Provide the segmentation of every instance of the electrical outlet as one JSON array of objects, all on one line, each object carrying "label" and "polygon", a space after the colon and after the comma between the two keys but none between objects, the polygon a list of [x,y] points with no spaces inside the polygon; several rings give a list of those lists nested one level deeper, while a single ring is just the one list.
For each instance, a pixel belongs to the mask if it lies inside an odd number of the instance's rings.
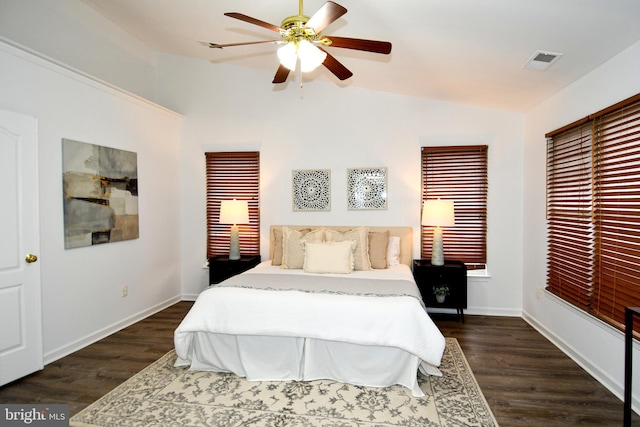
[{"label": "electrical outlet", "polygon": [[537,288],[536,291],[536,298],[538,299],[542,298],[541,297],[542,288]]},{"label": "electrical outlet", "polygon": [[122,288],[121,293],[122,298],[124,298],[128,296],[128,285],[124,285]]}]

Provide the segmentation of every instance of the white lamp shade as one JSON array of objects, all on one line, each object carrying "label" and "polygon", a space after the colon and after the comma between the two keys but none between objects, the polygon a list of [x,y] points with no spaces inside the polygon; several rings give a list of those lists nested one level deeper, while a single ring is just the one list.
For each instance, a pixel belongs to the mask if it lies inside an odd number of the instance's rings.
[{"label": "white lamp shade", "polygon": [[287,43],[283,46],[277,50],[277,55],[281,64],[290,70],[295,71],[297,60],[297,56],[296,47],[294,43]]},{"label": "white lamp shade", "polygon": [[423,206],[421,224],[427,226],[455,226],[454,206],[454,202],[437,199],[438,200],[428,200],[424,202]]},{"label": "white lamp shade", "polygon": [[227,200],[221,201],[220,218],[219,222],[223,224],[245,224],[249,222],[248,202],[234,199],[232,200]]},{"label": "white lamp shade", "polygon": [[306,40],[301,40],[298,45],[298,56],[300,60],[301,64],[301,72],[309,72],[313,70],[322,64],[326,58],[327,54]]},{"label": "white lamp shade", "polygon": [[280,63],[285,67],[292,71],[296,69],[297,60],[300,59],[300,68],[302,72],[308,72],[313,70],[322,64],[326,58],[327,54],[306,40],[302,40],[296,43],[292,42],[287,43],[278,49],[277,53]]}]

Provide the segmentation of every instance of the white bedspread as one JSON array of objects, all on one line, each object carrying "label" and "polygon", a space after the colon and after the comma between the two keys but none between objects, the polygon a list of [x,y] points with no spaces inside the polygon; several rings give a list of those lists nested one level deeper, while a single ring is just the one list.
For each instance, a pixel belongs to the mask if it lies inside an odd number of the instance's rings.
[{"label": "white bedspread", "polygon": [[[305,273],[300,270],[285,270],[272,266],[268,261],[245,273],[230,286],[214,286],[201,293],[190,311],[175,332],[174,339],[179,365],[190,365],[192,358],[199,357],[192,353],[200,351],[194,343],[194,335],[201,332],[256,336],[299,337],[358,344],[362,345],[396,347],[416,356],[421,360],[426,372],[437,372],[424,364],[434,367],[439,366],[445,345],[444,337],[429,317],[419,299],[404,290],[416,288],[409,266],[402,265],[383,270],[361,271],[346,275],[318,275]],[[333,284],[328,291],[316,290],[318,276]],[[363,282],[363,278],[373,284],[371,292],[361,292]],[[292,285],[270,286],[279,278]],[[346,276],[359,285],[349,290],[349,281]],[[246,283],[253,283],[264,289],[244,287]],[[393,295],[394,284],[401,290],[399,295]],[[314,282],[309,288],[305,288],[306,279]],[[294,288],[306,289],[301,291]]]}]

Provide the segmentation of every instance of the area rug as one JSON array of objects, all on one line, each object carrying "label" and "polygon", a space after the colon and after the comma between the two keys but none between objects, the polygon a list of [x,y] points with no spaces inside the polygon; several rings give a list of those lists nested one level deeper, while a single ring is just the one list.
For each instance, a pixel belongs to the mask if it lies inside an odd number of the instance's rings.
[{"label": "area rug", "polygon": [[243,427],[248,426],[281,427],[323,427],[452,426],[498,426],[475,379],[456,339],[448,337],[441,367],[443,377],[430,377],[419,375],[419,383],[426,396],[422,398],[413,397],[407,388],[400,386],[381,388],[363,387],[326,380],[303,382],[250,382],[232,374],[191,371],[173,366],[177,355],[172,351],[70,419],[70,425],[76,427]]}]

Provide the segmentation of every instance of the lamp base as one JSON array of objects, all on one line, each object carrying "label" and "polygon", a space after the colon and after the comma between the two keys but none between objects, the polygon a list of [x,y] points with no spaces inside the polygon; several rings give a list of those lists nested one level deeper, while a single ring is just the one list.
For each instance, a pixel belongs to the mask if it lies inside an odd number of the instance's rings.
[{"label": "lamp base", "polygon": [[237,225],[233,225],[231,228],[230,239],[229,256],[229,260],[239,260],[241,256],[240,256],[239,233],[239,229]]},{"label": "lamp base", "polygon": [[431,264],[435,266],[440,266],[444,265],[443,244],[443,239],[442,230],[440,226],[435,226],[433,232],[432,255]]}]

